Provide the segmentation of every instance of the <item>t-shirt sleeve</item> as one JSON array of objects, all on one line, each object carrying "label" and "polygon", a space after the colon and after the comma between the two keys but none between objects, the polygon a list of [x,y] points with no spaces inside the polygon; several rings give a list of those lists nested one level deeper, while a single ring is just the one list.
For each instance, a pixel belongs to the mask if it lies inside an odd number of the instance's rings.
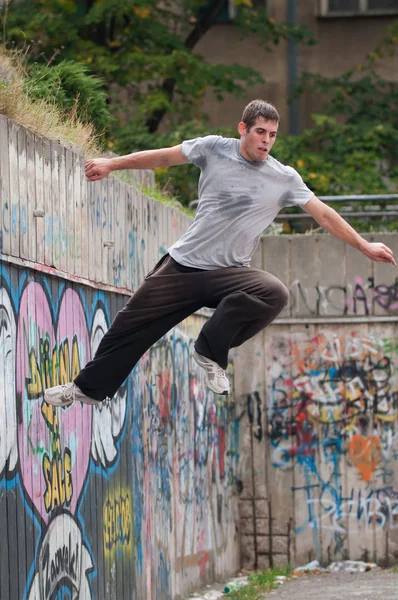
[{"label": "t-shirt sleeve", "polygon": [[284,195],[282,203],[282,207],[296,206],[303,206],[315,195],[307,186],[298,172],[292,167],[288,167],[289,172],[288,187],[288,191]]},{"label": "t-shirt sleeve", "polygon": [[185,158],[191,163],[201,168],[206,164],[205,158],[211,151],[220,136],[214,135],[208,135],[210,136],[196,138],[191,140],[187,140],[182,143],[182,153]]}]

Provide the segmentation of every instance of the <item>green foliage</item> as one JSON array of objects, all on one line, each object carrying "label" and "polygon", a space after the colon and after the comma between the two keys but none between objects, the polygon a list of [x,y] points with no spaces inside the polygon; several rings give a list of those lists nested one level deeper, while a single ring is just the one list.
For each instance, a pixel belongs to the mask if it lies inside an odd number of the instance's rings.
[{"label": "green foliage", "polygon": [[87,66],[71,61],[64,60],[53,66],[49,66],[36,63],[29,67],[28,72],[29,76],[26,81],[26,91],[32,99],[45,99],[57,106],[61,110],[68,112],[74,110],[79,114],[80,120],[84,123],[94,123],[97,132],[101,133],[109,129],[112,119],[107,103],[107,96],[103,89],[103,82],[89,74]]},{"label": "green foliage", "polygon": [[[398,131],[392,125],[375,122],[366,126],[339,123],[332,117],[319,115],[314,117],[315,122],[314,127],[297,136],[280,135],[273,148],[272,155],[284,164],[291,165],[300,173],[307,184],[316,195],[373,194],[394,193],[398,188]],[[165,169],[156,169],[156,180],[162,188],[167,188],[185,204],[197,198],[197,185],[199,170],[191,164]],[[170,146],[180,143],[184,140],[213,133],[230,137],[238,137],[235,129],[209,129],[206,123],[196,122],[177,128],[170,134],[142,139],[142,148],[151,147],[155,142],[160,146]],[[120,149],[124,151],[129,150],[125,147]]]},{"label": "green foliage", "polygon": [[[304,89],[318,95],[325,94],[325,115],[314,115],[315,126],[296,137],[287,136],[277,141],[274,154],[280,160],[295,167],[316,195],[383,194],[398,193],[398,83],[384,80],[375,72],[375,65],[384,58],[395,54],[398,40],[398,21],[386,29],[386,36],[378,46],[366,56],[363,64],[355,66],[339,77],[327,78],[320,75],[305,73],[297,90],[299,95]],[[396,219],[368,218],[350,222],[360,231],[389,230],[397,228]],[[356,203],[351,206],[357,211],[365,209],[370,205]],[[380,205],[385,208],[386,201]]]},{"label": "green foliage", "polygon": [[[326,107],[326,115],[314,115],[314,126],[297,136],[280,135],[273,149],[272,155],[285,164],[289,164],[298,170],[309,187],[318,195],[369,194],[394,193],[398,188],[398,136],[397,119],[398,89],[396,84],[382,80],[373,72],[374,62],[393,52],[396,44],[395,28],[390,28],[384,41],[367,59],[363,65],[352,69],[338,78],[327,79],[320,76],[306,76],[304,85],[314,85],[314,93],[326,92],[330,100]],[[213,133],[237,138],[237,132],[233,129],[209,129],[204,119],[174,126],[169,122],[171,131],[154,139],[142,130],[140,135],[127,135],[124,139],[122,129],[118,138],[118,149],[123,152],[133,150],[124,144],[132,139],[137,140],[139,148],[168,146],[180,143],[184,140]],[[186,204],[197,198],[197,181],[199,170],[191,165],[186,165],[167,169],[158,169],[155,175],[160,186],[168,189]],[[355,223],[359,228],[367,230],[374,226],[379,226],[377,221],[368,220]],[[338,122],[336,117],[345,116],[345,123]],[[387,229],[395,224],[392,220],[390,224],[383,224],[383,228]],[[355,203],[354,208],[360,210],[361,206]],[[358,72],[364,76],[358,79]],[[135,123],[126,127],[135,127]]]},{"label": "green foliage", "polygon": [[30,77],[26,62],[26,53],[19,51],[7,51],[0,46],[0,113],[10,119],[14,120],[39,135],[55,140],[59,140],[74,145],[85,153],[94,156],[101,153],[92,122],[84,122],[78,113],[80,109],[76,102],[70,111],[63,105],[55,101],[50,94],[39,95],[35,96],[33,91],[36,85]]},{"label": "green foliage", "polygon": [[269,591],[278,587],[277,577],[281,576],[286,577],[290,577],[292,570],[291,566],[287,566],[282,568],[276,568],[265,571],[259,571],[250,575],[249,578],[249,584],[232,592],[228,593],[226,597],[231,600],[258,600],[264,597],[264,594]]},{"label": "green foliage", "polygon": [[379,45],[365,57],[363,64],[356,65],[339,77],[329,78],[316,74],[304,73],[295,94],[301,94],[304,89],[316,94],[323,94],[327,97],[326,110],[327,115],[339,115],[344,117],[347,123],[358,125],[368,124],[377,122],[390,124],[398,128],[398,82],[384,80],[376,73],[375,68],[380,61],[389,56],[393,56],[396,52],[398,40],[398,21],[387,28],[385,37]]},{"label": "green foliage", "polygon": [[[98,131],[106,131],[105,142],[118,153],[176,145],[186,139],[216,133],[227,136],[238,136],[235,129],[210,129],[201,108],[203,97],[211,91],[215,102],[234,96],[246,96],[249,87],[264,82],[259,72],[243,65],[221,65],[207,62],[195,50],[197,43],[225,7],[225,0],[80,0],[26,0],[22,6],[14,0],[10,5],[6,22],[7,43],[25,47],[28,40],[36,40],[28,51],[31,59],[29,93],[36,98],[46,97],[70,111],[74,108],[84,120],[93,120]],[[397,191],[398,184],[398,83],[383,80],[374,68],[382,59],[395,53],[398,40],[398,23],[388,29],[385,39],[359,64],[339,77],[329,78],[305,73],[296,93],[304,91],[325,95],[325,115],[314,115],[314,126],[297,137],[279,136],[272,154],[284,163],[293,165],[316,195],[383,193]],[[282,40],[291,36],[298,42],[308,44],[315,42],[306,28],[295,28],[270,18],[265,10],[253,8],[251,0],[236,0],[236,18],[234,22],[242,37],[255,35],[259,45],[269,51]],[[186,205],[197,197],[198,170],[190,164],[168,169],[157,169],[156,178],[159,186],[175,196]],[[109,111],[105,101],[105,93],[110,100]],[[93,72],[98,78],[88,77]]]},{"label": "green foliage", "polygon": [[311,90],[314,94],[327,96],[327,102],[325,102],[325,111],[327,115],[342,115],[347,123],[359,125],[363,123],[379,122],[392,123],[396,128],[398,124],[398,114],[397,110],[398,98],[398,82],[383,80],[373,69],[369,69],[359,80],[354,78],[355,73],[350,71],[338,77],[328,79],[320,75],[305,73],[302,78],[298,91]]},{"label": "green foliage", "polygon": [[[222,101],[229,93],[237,97],[247,94],[247,89],[264,81],[258,71],[240,64],[226,65],[209,63],[194,50],[198,41],[217,19],[218,14],[223,10],[226,0],[114,0],[107,2],[100,0],[45,0],[25,0],[22,11],[16,1],[10,4],[7,19],[7,43],[23,45],[29,40],[40,40],[31,47],[31,57],[37,62],[75,61],[89,66],[90,70],[105,81],[111,100],[112,111],[119,119],[124,128],[119,147],[138,148],[147,133],[157,132],[161,121],[165,122],[168,130],[189,121],[205,118],[199,107],[206,92],[211,89],[216,101]],[[250,0],[241,0],[237,5],[236,27],[245,35],[256,33],[258,40],[268,49],[290,35],[306,43],[313,42],[307,30],[274,21],[263,11],[254,9]],[[118,138],[121,130],[112,128],[112,138]]]},{"label": "green foliage", "polygon": [[190,217],[195,217],[195,211],[187,208],[179,202],[177,198],[173,197],[167,190],[162,189],[155,185],[154,187],[142,187],[141,190],[144,194],[170,207],[174,208],[179,211]]},{"label": "green foliage", "polygon": [[[398,171],[397,164],[398,130],[390,124],[381,124],[376,121],[367,125],[338,124],[335,119],[325,116],[316,116],[315,126],[299,136],[285,136],[276,141],[274,156],[284,163],[293,166],[302,176],[305,181],[316,196],[378,194],[389,194],[398,192]],[[350,222],[358,231],[387,231],[396,230],[397,224],[396,219],[382,217],[350,218]],[[369,202],[359,203],[344,203],[354,211],[363,211],[369,209]],[[342,203],[330,204],[340,212]],[[383,209],[390,203],[384,201],[379,203]],[[296,207],[287,212],[297,212]]]},{"label": "green foliage", "polygon": [[235,20],[235,24],[240,31],[242,39],[255,35],[259,41],[259,45],[269,52],[272,52],[274,46],[279,44],[280,40],[290,38],[297,43],[302,43],[308,45],[314,45],[316,42],[311,31],[306,27],[292,28],[288,23],[276,21],[270,17],[265,9],[259,8],[254,12],[250,0],[235,0],[235,4],[239,6]]},{"label": "green foliage", "polygon": [[369,194],[388,193],[391,187],[398,184],[398,173],[396,165],[398,142],[398,131],[392,125],[375,122],[361,127],[351,124],[338,124],[334,118],[325,116],[315,116],[315,127],[304,131],[300,136],[284,136],[277,141],[274,147],[273,156],[285,164],[289,164],[298,170],[309,187],[318,195]]}]

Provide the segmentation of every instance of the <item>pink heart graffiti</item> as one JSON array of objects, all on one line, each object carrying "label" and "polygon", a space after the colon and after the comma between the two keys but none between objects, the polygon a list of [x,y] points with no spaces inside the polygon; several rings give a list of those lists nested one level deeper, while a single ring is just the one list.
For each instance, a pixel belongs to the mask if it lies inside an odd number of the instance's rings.
[{"label": "pink heart graffiti", "polygon": [[53,511],[60,507],[68,508],[74,514],[89,465],[92,414],[92,407],[77,403],[65,409],[51,407],[43,401],[44,388],[73,380],[79,370],[90,358],[90,346],[86,320],[78,294],[71,289],[67,289],[63,296],[59,312],[56,337],[54,330],[54,322],[47,298],[43,289],[38,283],[29,283],[21,299],[17,332],[17,372],[16,376],[17,392],[18,440],[21,471],[24,488],[44,520],[48,522]]}]

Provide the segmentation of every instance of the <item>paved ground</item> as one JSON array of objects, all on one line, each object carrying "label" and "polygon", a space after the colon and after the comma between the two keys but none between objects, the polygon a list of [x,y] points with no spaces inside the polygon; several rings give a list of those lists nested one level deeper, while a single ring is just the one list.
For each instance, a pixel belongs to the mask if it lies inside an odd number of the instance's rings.
[{"label": "paved ground", "polygon": [[371,571],[359,574],[339,573],[331,573],[319,575],[305,575],[288,581],[278,589],[267,594],[263,599],[274,600],[347,600],[355,599],[366,600],[398,600],[398,573],[387,570],[376,569]]},{"label": "paved ground", "polygon": [[[342,572],[313,575],[305,575],[292,579],[285,583],[279,588],[264,595],[262,600],[383,600],[398,600],[398,573],[391,570],[376,569],[365,573],[351,574]],[[207,587],[199,596],[203,597],[207,593],[215,590],[222,591],[226,583],[218,583]],[[225,600],[229,597],[224,595]],[[191,596],[190,600],[195,600]]]}]

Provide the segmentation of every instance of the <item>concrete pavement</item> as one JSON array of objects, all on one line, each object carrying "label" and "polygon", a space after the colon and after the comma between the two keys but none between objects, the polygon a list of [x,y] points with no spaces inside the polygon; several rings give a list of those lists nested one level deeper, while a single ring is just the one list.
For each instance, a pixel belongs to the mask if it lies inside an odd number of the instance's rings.
[{"label": "concrete pavement", "polygon": [[391,570],[376,569],[363,573],[350,574],[345,572],[314,575],[304,575],[288,581],[279,588],[265,595],[263,599],[272,600],[349,600],[353,599],[368,600],[398,600],[398,573]]}]

